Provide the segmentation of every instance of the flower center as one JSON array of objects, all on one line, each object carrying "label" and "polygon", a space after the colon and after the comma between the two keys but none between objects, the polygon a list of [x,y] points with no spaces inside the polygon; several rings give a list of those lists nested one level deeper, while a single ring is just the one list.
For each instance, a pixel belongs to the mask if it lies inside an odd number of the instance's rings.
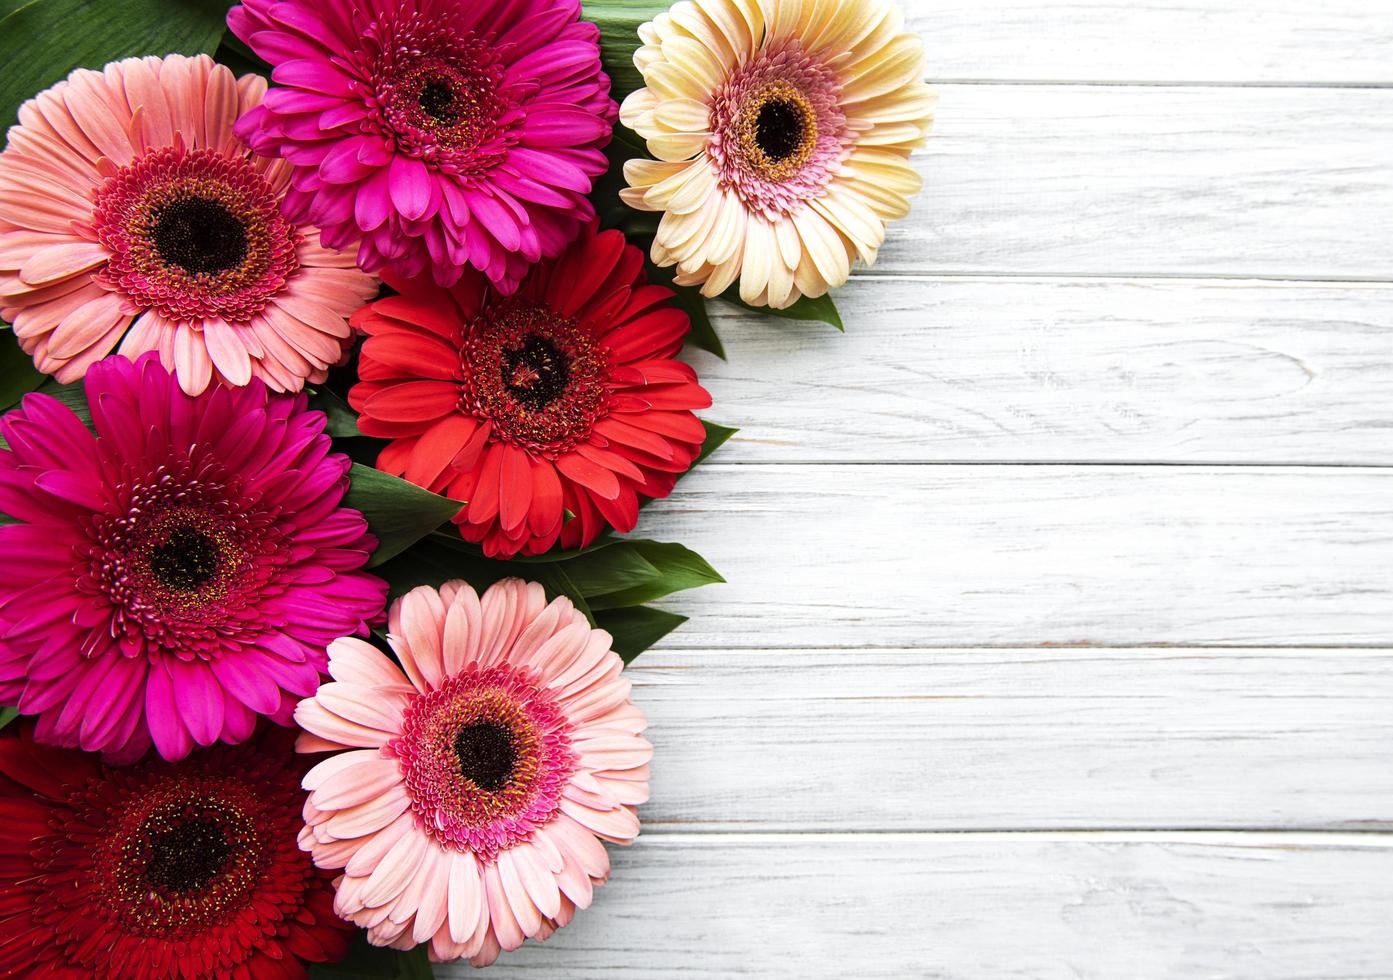
[{"label": "flower center", "polygon": [[204,888],[221,873],[233,854],[222,828],[211,820],[193,819],[151,836],[150,857],[145,869],[146,880],[158,891],[186,892]]},{"label": "flower center", "polygon": [[213,538],[194,527],[178,526],[171,531],[162,543],[154,546],[151,551],[150,566],[156,578],[167,587],[178,592],[195,592],[217,576],[221,563],[221,548]]},{"label": "flower center", "polygon": [[607,414],[609,395],[604,383],[608,354],[581,324],[534,302],[515,298],[503,301],[486,311],[468,332],[460,360],[465,381],[461,397],[461,409],[493,424],[499,438],[552,458],[587,437],[593,424]]},{"label": "flower center", "polygon": [[808,152],[816,135],[816,124],[809,112],[806,100],[795,100],[783,98],[771,98],[759,106],[755,119],[753,142],[766,158],[776,163],[782,162],[799,151]]},{"label": "flower center", "polygon": [[458,120],[458,113],[454,111],[455,95],[448,81],[431,78],[424,83],[418,97],[418,103],[423,111],[438,122],[450,124]]},{"label": "flower center", "polygon": [[712,136],[707,148],[722,187],[732,189],[748,207],[774,218],[795,213],[833,179],[848,151],[853,135],[840,106],[840,82],[835,72],[804,53],[796,41],[789,40],[764,50],[748,63],[736,69],[710,99]]},{"label": "flower center", "polygon": [[563,394],[568,384],[570,372],[567,358],[549,339],[536,334],[530,334],[524,339],[521,347],[504,351],[503,382],[505,387],[516,400],[534,409],[541,409]]},{"label": "flower center", "polygon": [[461,773],[485,791],[495,793],[505,787],[512,776],[517,757],[512,732],[504,726],[485,721],[464,725],[455,736],[454,749]]},{"label": "flower center", "polygon": [[159,257],[167,264],[177,266],[190,273],[199,274],[218,273],[237,267],[245,260],[248,248],[247,228],[222,202],[191,196],[176,199],[160,209],[154,216],[152,237]]},{"label": "flower center", "polygon": [[209,149],[187,151],[180,147],[153,149],[108,177],[94,198],[93,223],[100,241],[112,257],[96,278],[101,285],[128,298],[135,306],[155,309],[170,318],[183,321],[218,317],[231,322],[244,322],[259,313],[299,266],[296,251],[303,239],[281,214],[279,196],[246,156],[226,156]]},{"label": "flower center", "polygon": [[468,58],[469,46],[465,45],[465,57],[427,58],[407,69],[402,83],[393,87],[386,102],[388,120],[405,148],[414,148],[420,156],[437,157],[441,151],[472,147],[490,135],[501,106],[493,90],[497,81],[486,68]]},{"label": "flower center", "polygon": [[379,125],[398,151],[421,159],[445,171],[463,174],[482,172],[498,163],[508,151],[505,136],[513,123],[524,117],[502,92],[507,87],[504,66],[490,44],[470,32],[454,30],[439,14],[414,13],[374,22],[367,29],[358,55],[364,75],[374,80]]},{"label": "flower center", "polygon": [[118,820],[106,829],[97,847],[96,872],[105,894],[104,910],[113,915],[125,931],[140,936],[168,938],[224,922],[249,900],[270,858],[259,824],[265,820],[264,807],[250,786],[218,776],[170,775],[143,789],[125,789]]},{"label": "flower center", "polygon": [[499,851],[527,838],[533,829],[549,821],[560,807],[561,794],[576,765],[570,748],[569,725],[552,697],[537,687],[529,674],[500,665],[483,670],[473,667],[446,679],[438,689],[416,697],[404,711],[401,736],[391,742],[418,824],[442,846],[475,853],[482,860],[491,860]]},{"label": "flower center", "polygon": [[810,160],[817,145],[818,126],[814,110],[808,99],[791,84],[776,82],[759,91],[747,103],[740,114],[735,129],[737,146],[749,168],[756,174],[768,180],[779,181],[794,175]]},{"label": "flower center", "polygon": [[149,644],[177,653],[189,648],[205,651],[214,636],[213,651],[262,632],[260,617],[250,615],[293,557],[277,512],[248,498],[240,481],[229,476],[203,443],[190,449],[191,458],[173,460],[117,485],[112,511],[93,519],[85,569],[76,586],[87,595],[100,596],[111,617],[111,631],[130,655]]}]

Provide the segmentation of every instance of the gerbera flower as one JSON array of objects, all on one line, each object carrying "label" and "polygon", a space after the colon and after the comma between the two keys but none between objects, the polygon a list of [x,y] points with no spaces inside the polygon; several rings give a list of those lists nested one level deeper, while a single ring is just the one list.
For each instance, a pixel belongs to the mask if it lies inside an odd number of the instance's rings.
[{"label": "gerbera flower", "polygon": [[579,19],[579,0],[512,0],[506,3],[429,0],[245,0],[227,16],[231,31],[274,66],[273,80],[281,86],[237,126],[257,151],[283,157],[295,166],[294,190],[287,197],[288,214],[321,227],[325,242],[343,248],[361,240],[360,261],[368,271],[388,269],[408,278],[429,270],[442,285],[455,283],[464,265],[474,266],[505,291],[515,285],[533,261],[558,254],[595,212],[585,196],[607,165],[605,154],[616,112],[599,59],[598,28]]},{"label": "gerbera flower", "polygon": [[465,539],[482,543],[488,555],[539,554],[560,539],[567,548],[588,545],[607,524],[625,532],[636,524],[640,496],[665,497],[698,455],[706,432],[691,410],[711,404],[691,368],[673,359],[690,327],[686,314],[669,304],[671,290],[645,283],[642,254],[614,230],[595,234],[592,226],[561,258],[535,266],[512,297],[499,296],[479,273],[468,272],[448,291],[425,279],[388,281],[403,294],[378,301],[354,314],[353,323],[367,333],[358,368],[361,380],[348,395],[365,434],[394,440],[379,454],[378,467],[467,504],[455,519]]},{"label": "gerbera flower", "polygon": [[152,353],[134,363],[114,356],[90,368],[85,387],[96,435],[54,397],[32,393],[0,422],[9,451],[0,451],[0,511],[21,522],[0,527],[0,701],[38,718],[37,738],[129,761],[153,743],[166,759],[182,758],[196,745],[247,740],[261,714],[288,725],[296,700],[314,692],[326,663],[326,643],[347,632],[365,633],[385,604],[386,583],[361,571],[376,543],[360,513],[339,506],[348,486],[348,458],[330,454],[322,413],[305,411],[305,396],[269,395],[258,380],[241,389],[216,388],[196,397],[185,394]]},{"label": "gerbera flower", "polygon": [[0,839],[0,976],[68,978],[115,977],[190,980],[291,980],[308,976],[305,964],[338,961],[348,950],[351,931],[334,913],[332,876],[315,868],[296,845],[304,794],[298,784],[307,766],[292,750],[293,736],[286,730],[268,729],[262,738],[242,746],[213,748],[175,764],[152,759],[130,768],[111,769],[85,754],[35,745],[27,730],[0,735],[0,811],[6,820]]},{"label": "gerbera flower", "polygon": [[705,296],[718,296],[738,279],[740,299],[751,304],[785,308],[804,295],[815,297],[846,281],[854,257],[872,265],[890,219],[903,217],[922,181],[906,161],[912,148],[921,145],[931,125],[935,94],[925,83],[923,45],[916,35],[903,32],[901,13],[883,0],[823,4],[812,0],[695,0],[681,3],[638,29],[643,43],[633,58],[648,85],[626,97],[620,120],[643,137],[656,160],[631,160],[625,166],[624,200],[637,209],[663,212],[651,254],[658,266],[677,266],[676,283],[701,286]]},{"label": "gerbera flower", "polygon": [[529,939],[543,940],[591,903],[592,887],[608,878],[609,860],[599,838],[627,845],[640,832],[635,806],[646,801],[650,745],[641,736],[647,721],[632,701],[608,632],[593,629],[565,597],[546,602],[543,587],[512,578],[491,586],[481,598],[463,581],[416,589],[395,603],[389,616],[390,641],[405,673],[369,644],[347,637],[330,646],[330,681],[294,715],[306,732],[300,750],[349,749],[318,764],[304,779],[309,793],[301,842],[321,868],[343,869],[334,908],[367,931],[370,942],[404,949],[429,941],[432,960],[447,961],[467,957],[480,966]]},{"label": "gerbera flower", "polygon": [[377,292],[374,280],[354,267],[354,255],[325,249],[314,229],[298,228],[279,212],[291,169],[283,162],[253,157],[231,130],[237,115],[259,104],[267,86],[256,75],[238,78],[208,57],[173,56],[116,61],[100,72],[82,69],[23,105],[0,160],[0,316],[12,323],[19,342],[41,370],[69,383],[115,348],[129,357],[156,350],[187,392],[197,395],[214,380],[241,386],[256,376],[278,391],[299,391],[307,380],[321,382],[350,342],[346,316]]}]

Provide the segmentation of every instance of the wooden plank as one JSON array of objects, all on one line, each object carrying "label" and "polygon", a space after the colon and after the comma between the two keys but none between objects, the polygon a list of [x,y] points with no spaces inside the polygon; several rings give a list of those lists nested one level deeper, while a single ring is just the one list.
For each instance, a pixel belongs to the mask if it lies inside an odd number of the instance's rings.
[{"label": "wooden plank", "polygon": [[1115,828],[1341,830],[1393,827],[1393,651],[1126,650],[776,651],[650,651],[628,668],[656,750],[651,802],[641,811],[646,828],[661,830],[1007,830]]},{"label": "wooden plank", "polygon": [[1393,89],[1325,89],[943,85],[935,133],[916,159],[926,182],[910,216],[893,227],[876,268],[881,273],[919,272],[1057,274],[1253,276],[1272,278],[1393,280]]},{"label": "wooden plank", "polygon": [[1393,18],[1375,15],[1370,0],[1343,0],[1315,5],[1297,0],[1070,0],[904,0],[909,26],[926,40],[931,74],[937,78],[1034,80],[1385,83],[1393,81]]},{"label": "wooden plank", "polygon": [[[616,977],[921,977],[1116,980],[1241,977],[1247,980],[1387,977],[1393,949],[1387,911],[1393,899],[1393,840],[1369,835],[718,835],[647,835],[631,848],[615,852],[615,873],[592,907],[546,943],[517,951],[494,968],[496,976],[609,980]],[[468,965],[437,969],[438,977],[467,977]]]},{"label": "wooden plank", "polygon": [[1349,468],[982,466],[742,466],[712,462],[685,478],[671,499],[655,503],[640,520],[640,534],[683,542],[704,554],[730,582],[673,597],[668,607],[694,617],[669,642],[682,648],[829,647],[1227,645],[1393,645],[1393,470]]},{"label": "wooden plank", "polygon": [[1393,463],[1393,441],[1388,438],[1388,393],[1393,391],[1393,287],[1372,284],[1333,286],[1245,281],[974,278],[853,280],[836,297],[848,329],[844,337],[824,324],[774,320],[725,304],[713,304],[716,325],[728,348],[728,362],[694,350],[691,358],[716,401],[708,416],[742,427],[717,458],[723,462],[1011,461]]}]

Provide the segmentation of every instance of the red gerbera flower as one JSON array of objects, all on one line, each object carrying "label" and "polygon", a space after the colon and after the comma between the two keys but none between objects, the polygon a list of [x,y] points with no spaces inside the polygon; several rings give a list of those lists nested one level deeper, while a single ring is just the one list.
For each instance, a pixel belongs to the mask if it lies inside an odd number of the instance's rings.
[{"label": "red gerbera flower", "polygon": [[234,747],[217,746],[173,764],[152,757],[135,767],[112,769],[88,754],[37,745],[27,724],[0,737],[0,976],[87,980],[93,976],[139,980],[292,980],[308,976],[304,962],[333,962],[346,955],[352,931],[333,911],[333,873],[317,870],[297,843],[305,794],[299,787],[308,762],[294,753],[292,731],[268,727],[259,740]]},{"label": "red gerbera flower", "polygon": [[382,299],[360,310],[351,321],[367,333],[350,399],[365,434],[394,440],[379,454],[378,467],[467,504],[455,518],[463,537],[482,544],[488,556],[543,553],[559,539],[566,548],[588,545],[606,525],[628,532],[636,523],[640,497],[663,498],[698,456],[706,431],[691,410],[709,406],[710,399],[690,367],[674,359],[690,327],[687,315],[670,304],[671,289],[645,283],[642,253],[614,230],[596,234],[593,226],[559,258],[534,266],[511,297],[497,294],[484,276],[470,269],[448,290],[425,278],[387,282],[402,294]]}]

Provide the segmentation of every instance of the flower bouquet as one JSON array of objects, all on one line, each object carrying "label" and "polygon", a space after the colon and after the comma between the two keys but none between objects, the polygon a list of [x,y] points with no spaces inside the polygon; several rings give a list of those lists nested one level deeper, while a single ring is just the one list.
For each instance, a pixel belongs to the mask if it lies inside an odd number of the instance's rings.
[{"label": "flower bouquet", "polygon": [[841,325],[827,292],[874,255],[920,181],[906,160],[932,119],[921,46],[881,0],[677,3],[414,0],[13,0],[0,3],[0,123],[9,127],[0,167],[0,397],[0,773],[0,977],[264,978],[429,975],[431,961],[483,964],[568,924],[610,874],[606,847],[636,839],[652,751],[621,667],[684,621],[652,602],[721,577],[686,546],[634,537],[644,503],[662,497],[735,431],[696,417],[712,400],[679,354],[686,341],[722,353],[703,304],[714,298]]}]

